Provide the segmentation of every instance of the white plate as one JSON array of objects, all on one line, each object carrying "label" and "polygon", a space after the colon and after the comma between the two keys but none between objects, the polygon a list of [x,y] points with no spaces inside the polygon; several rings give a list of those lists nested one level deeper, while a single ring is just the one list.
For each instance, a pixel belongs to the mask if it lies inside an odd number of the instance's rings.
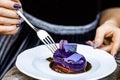
[{"label": "white plate", "polygon": [[17,58],[16,63],[17,68],[22,72],[27,75],[37,79],[46,80],[95,80],[105,77],[109,75],[116,69],[117,65],[115,60],[113,56],[112,56],[108,53],[102,50],[97,49],[93,49],[93,48],[89,46],[83,45],[78,44],[77,51],[79,53],[83,54],[89,63],[91,63],[92,67],[89,71],[83,73],[75,74],[63,74],[53,71],[49,66],[50,62],[47,61],[46,58],[51,57],[54,55],[49,51],[45,45],[38,46],[34,48],[26,50],[20,54]]}]

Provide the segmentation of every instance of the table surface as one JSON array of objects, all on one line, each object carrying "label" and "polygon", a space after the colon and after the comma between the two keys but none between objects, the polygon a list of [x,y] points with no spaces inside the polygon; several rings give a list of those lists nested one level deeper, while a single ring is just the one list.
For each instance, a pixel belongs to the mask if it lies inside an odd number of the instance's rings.
[{"label": "table surface", "polygon": [[[24,74],[18,70],[16,66],[15,66],[11,68],[5,75],[2,79],[3,80],[37,80],[35,79],[30,77]],[[115,71],[111,74],[108,76],[104,78],[98,80],[120,80],[120,53],[119,51],[116,57],[117,67]]]}]

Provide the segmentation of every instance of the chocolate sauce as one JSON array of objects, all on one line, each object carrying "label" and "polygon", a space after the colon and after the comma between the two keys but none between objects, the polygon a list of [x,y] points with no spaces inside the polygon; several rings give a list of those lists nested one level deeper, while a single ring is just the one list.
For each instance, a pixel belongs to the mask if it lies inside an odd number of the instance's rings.
[{"label": "chocolate sauce", "polygon": [[[87,61],[87,65],[85,69],[86,70],[84,70],[77,72],[71,71],[65,68],[54,63],[52,58],[50,57],[46,59],[46,61],[47,59],[50,63],[49,67],[53,70],[59,73],[69,74],[73,74],[82,73],[89,71],[92,67],[92,65],[88,62]],[[63,69],[62,70],[62,68],[63,68]]]}]

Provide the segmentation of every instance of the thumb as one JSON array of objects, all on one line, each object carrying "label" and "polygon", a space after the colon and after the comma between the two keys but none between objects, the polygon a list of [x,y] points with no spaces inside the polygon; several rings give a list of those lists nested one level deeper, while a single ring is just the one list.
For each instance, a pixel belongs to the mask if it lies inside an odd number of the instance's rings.
[{"label": "thumb", "polygon": [[94,41],[95,41],[96,44],[97,42],[97,46],[95,47],[99,47],[103,44],[105,32],[101,29],[97,29]]}]

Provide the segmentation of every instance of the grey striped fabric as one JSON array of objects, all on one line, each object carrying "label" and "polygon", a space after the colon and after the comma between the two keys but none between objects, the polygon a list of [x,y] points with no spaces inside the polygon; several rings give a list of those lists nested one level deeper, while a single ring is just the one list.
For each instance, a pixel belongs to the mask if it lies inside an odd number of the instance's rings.
[{"label": "grey striped fabric", "polygon": [[30,28],[27,24],[23,23],[20,28],[17,34],[9,36],[1,35],[0,36],[0,80],[1,80],[4,75],[11,67],[15,65],[15,60],[16,62],[17,57],[21,52],[25,50],[39,45],[42,44],[41,42],[36,35],[37,34],[33,31],[34,30]]},{"label": "grey striped fabric", "polygon": [[7,35],[9,36],[4,35],[0,35],[0,60],[1,58],[0,62],[3,62],[3,60],[7,54],[5,53],[8,52],[8,49],[13,46],[10,45],[12,45],[18,36],[20,31],[20,28],[19,31],[17,34],[13,35]]},{"label": "grey striped fabric", "polygon": [[80,26],[82,25],[77,26],[71,25],[73,26],[68,26],[60,25],[52,24],[39,19],[35,17],[34,17],[26,12],[24,12],[24,15],[29,19],[31,23],[40,28],[44,29],[48,31],[56,34],[66,35],[70,34],[68,35],[73,34],[83,34],[88,32],[96,28],[96,26],[99,20],[100,14],[96,15],[96,19],[92,22],[88,24],[84,25]]},{"label": "grey striped fabric", "polygon": [[[5,62],[6,64],[5,59],[7,60],[7,56],[8,58],[10,56],[8,52],[11,47],[13,47],[13,43],[15,42],[19,35],[21,29],[19,29],[18,33],[14,35],[0,35],[0,75],[1,73],[0,77],[2,77],[2,72],[6,72],[8,70],[7,67],[10,68],[8,67],[12,65],[8,64],[8,66],[3,66],[4,64]],[[2,69],[1,71],[2,67],[6,67],[6,70],[2,71]],[[12,61],[11,64],[13,63]]]}]

